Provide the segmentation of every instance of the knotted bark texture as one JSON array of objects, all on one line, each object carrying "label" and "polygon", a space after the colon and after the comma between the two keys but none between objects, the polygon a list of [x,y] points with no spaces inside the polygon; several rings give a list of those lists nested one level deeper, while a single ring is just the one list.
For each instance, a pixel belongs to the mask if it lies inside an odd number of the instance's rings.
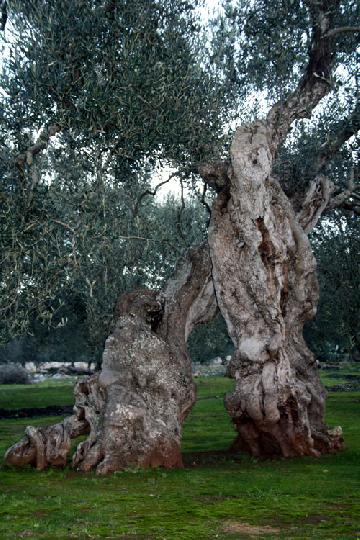
[{"label": "knotted bark texture", "polygon": [[38,470],[42,470],[50,466],[61,467],[65,466],[71,447],[71,440],[81,435],[89,433],[90,427],[91,412],[101,406],[103,402],[102,396],[99,393],[97,382],[97,376],[92,376],[85,380],[77,383],[74,388],[75,403],[73,416],[68,417],[62,422],[51,426],[35,428],[37,427],[28,426],[25,431],[25,436],[20,441],[9,448],[5,455],[5,461],[10,465],[21,467],[28,465],[35,466]]},{"label": "knotted bark texture", "polygon": [[271,177],[273,153],[272,143],[267,123],[259,122],[238,129],[232,143],[228,185],[220,193],[214,205],[209,233],[209,242],[213,267],[213,280],[219,307],[226,321],[229,333],[235,345],[235,351],[229,371],[236,380],[236,390],[226,397],[226,406],[239,433],[233,449],[246,451],[256,456],[280,455],[284,456],[315,455],[342,447],[341,430],[329,431],[324,424],[325,392],[320,382],[314,358],[303,340],[303,324],[315,315],[318,296],[318,286],[315,272],[316,265],[307,236],[296,218],[292,207],[277,181]]},{"label": "knotted bark texture", "polygon": [[[181,447],[182,424],[195,400],[195,388],[192,381],[191,362],[186,349],[186,340],[193,327],[212,318],[217,308],[214,295],[208,246],[204,245],[189,251],[177,269],[175,275],[160,294],[153,291],[141,290],[123,295],[117,304],[115,327],[106,342],[101,372],[77,385],[75,410],[74,416],[57,425],[46,428],[27,428],[26,437],[8,450],[6,457],[8,463],[21,466],[26,463],[42,468],[52,465],[64,466],[70,447],[70,439],[79,434],[74,428],[76,422],[82,422],[83,429],[90,433],[88,438],[78,446],[73,458],[73,467],[84,472],[96,469],[97,473],[103,474],[130,467],[151,467],[162,466],[168,468],[182,466]],[[57,443],[58,432],[61,437]]]}]

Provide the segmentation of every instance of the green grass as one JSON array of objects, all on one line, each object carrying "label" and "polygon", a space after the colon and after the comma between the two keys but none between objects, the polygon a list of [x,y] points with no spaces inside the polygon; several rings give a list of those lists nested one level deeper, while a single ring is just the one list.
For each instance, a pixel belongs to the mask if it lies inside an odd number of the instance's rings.
[{"label": "green grass", "polygon": [[44,407],[52,405],[72,405],[74,401],[73,396],[73,381],[66,380],[46,381],[39,383],[28,385],[0,385],[0,408],[8,409],[27,408]]},{"label": "green grass", "polygon": [[[65,379],[67,380],[51,380],[29,385],[0,385],[0,408],[13,409],[31,407],[43,407],[53,405],[69,405],[73,404],[73,386],[74,380]],[[197,380],[198,390],[198,395],[200,399],[205,399],[218,396],[222,399],[223,395],[231,388],[231,383],[226,378],[214,377],[208,378],[200,378]],[[327,386],[349,382],[345,377],[348,375],[358,375],[360,379],[360,363],[350,363],[348,364],[343,364],[341,370],[321,370],[320,375],[323,383]]]},{"label": "green grass", "polygon": [[[106,538],[129,540],[143,539],[190,540],[220,539],[229,540],[252,538],[266,539],[360,539],[360,479],[359,475],[360,453],[360,392],[330,394],[328,400],[328,420],[332,425],[343,425],[347,448],[342,453],[317,459],[307,458],[259,461],[244,455],[233,457],[220,452],[226,449],[233,438],[234,433],[223,406],[222,397],[232,386],[232,382],[222,378],[198,379],[198,401],[184,427],[183,446],[186,468],[182,470],[131,470],[104,477],[75,473],[70,469],[39,472],[30,469],[19,471],[3,466],[0,472],[0,538],[6,540],[22,538],[49,539],[77,539]],[[9,407],[21,400],[28,406],[34,406],[34,402],[44,404],[69,404],[70,384],[59,384],[52,386],[38,385],[36,394],[29,392],[29,387],[16,387],[12,398],[11,390],[7,396]],[[0,453],[21,436],[28,419],[0,421]],[[59,420],[52,417],[32,420],[33,426]],[[244,523],[261,529],[244,529]]]},{"label": "green grass", "polygon": [[324,385],[330,387],[335,385],[339,385],[355,383],[357,381],[349,379],[349,377],[356,377],[359,384],[360,380],[360,362],[354,363],[356,362],[350,363],[344,363],[340,365],[340,369],[320,370],[321,379]]}]

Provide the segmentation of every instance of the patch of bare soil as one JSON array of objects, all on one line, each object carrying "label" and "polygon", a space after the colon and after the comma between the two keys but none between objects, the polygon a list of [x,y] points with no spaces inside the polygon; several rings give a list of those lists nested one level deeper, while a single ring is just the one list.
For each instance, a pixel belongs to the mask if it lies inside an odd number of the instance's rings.
[{"label": "patch of bare soil", "polygon": [[252,536],[256,536],[264,534],[280,534],[281,530],[278,528],[267,526],[268,525],[263,526],[249,525],[251,524],[241,522],[227,521],[223,526],[223,530],[228,533],[235,534],[237,533],[242,534],[247,534]]},{"label": "patch of bare soil", "polygon": [[317,524],[328,521],[328,517],[323,515],[317,514],[313,514],[315,515],[310,515],[305,519],[306,523],[313,524]]},{"label": "patch of bare soil", "polygon": [[240,454],[233,452],[229,450],[219,451],[203,451],[187,453],[183,453],[183,462],[186,468],[191,468],[205,465],[208,466],[217,466],[225,462],[230,460],[234,462],[240,462],[241,458]]}]

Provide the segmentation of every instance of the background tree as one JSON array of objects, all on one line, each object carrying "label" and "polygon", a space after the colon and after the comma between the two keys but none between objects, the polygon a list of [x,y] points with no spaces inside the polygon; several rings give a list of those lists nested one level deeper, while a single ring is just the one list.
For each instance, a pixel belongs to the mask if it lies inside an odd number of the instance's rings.
[{"label": "background tree", "polygon": [[69,291],[77,291],[86,310],[86,318],[92,347],[97,356],[102,349],[115,299],[121,291],[143,284],[158,286],[174,265],[175,259],[198,236],[179,231],[180,239],[173,243],[168,234],[168,216],[180,214],[185,219],[186,212],[165,207],[157,213],[149,198],[151,177],[166,164],[181,182],[189,181],[198,163],[212,152],[222,152],[223,142],[220,137],[227,100],[223,87],[201,58],[202,36],[195,15],[196,4],[180,0],[168,2],[143,1],[129,2],[62,2],[32,1],[25,4],[16,0],[6,3],[9,20],[5,31],[10,34],[8,57],[4,61],[1,80],[2,96],[1,123],[1,252],[2,256],[1,335],[5,341],[30,331],[31,321],[38,319],[48,326],[64,325],[63,302]]},{"label": "background tree", "polygon": [[321,294],[317,316],[307,329],[306,336],[314,350],[324,358],[331,358],[331,353],[349,354],[351,358],[357,360],[359,356],[360,321],[359,316],[360,303],[359,298],[359,242],[360,238],[359,229],[359,221],[356,216],[336,214],[315,229],[313,243],[318,265],[318,269]]}]

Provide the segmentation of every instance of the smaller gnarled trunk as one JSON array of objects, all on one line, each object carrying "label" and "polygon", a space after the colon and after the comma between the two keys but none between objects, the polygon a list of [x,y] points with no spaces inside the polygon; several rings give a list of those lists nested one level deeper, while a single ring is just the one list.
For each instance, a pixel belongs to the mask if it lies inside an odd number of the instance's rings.
[{"label": "smaller gnarled trunk", "polygon": [[193,327],[212,318],[217,310],[212,283],[210,259],[207,244],[189,251],[172,278],[161,293],[145,290],[140,290],[123,295],[118,302],[114,327],[106,342],[101,372],[78,384],[76,388],[74,415],[60,424],[46,428],[27,428],[26,437],[7,451],[6,458],[8,463],[21,466],[27,463],[43,468],[49,465],[64,466],[70,447],[70,439],[77,435],[75,428],[76,422],[82,422],[83,430],[89,433],[87,439],[79,444],[73,458],[73,465],[77,470],[86,471],[95,470],[102,474],[130,467],[152,467],[161,466],[169,468],[182,466],[181,445],[182,424],[195,400],[195,387],[192,381],[191,362],[187,352],[186,341]]}]

